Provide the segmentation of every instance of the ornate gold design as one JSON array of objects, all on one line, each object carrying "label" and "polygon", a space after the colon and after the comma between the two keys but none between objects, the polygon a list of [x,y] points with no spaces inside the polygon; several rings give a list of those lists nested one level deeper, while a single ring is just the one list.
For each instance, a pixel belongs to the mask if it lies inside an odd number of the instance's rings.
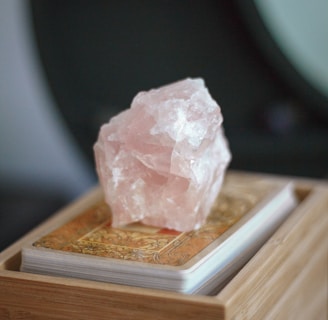
[{"label": "ornate gold design", "polygon": [[104,257],[126,260],[176,266],[180,266],[184,264],[214,241],[248,212],[273,188],[261,180],[253,179],[246,179],[227,177],[219,196],[214,204],[206,224],[198,230],[182,233],[171,230],[162,229],[145,226],[137,223],[121,228],[111,228],[111,209],[103,202],[96,204],[68,223],[35,242],[34,246]]}]

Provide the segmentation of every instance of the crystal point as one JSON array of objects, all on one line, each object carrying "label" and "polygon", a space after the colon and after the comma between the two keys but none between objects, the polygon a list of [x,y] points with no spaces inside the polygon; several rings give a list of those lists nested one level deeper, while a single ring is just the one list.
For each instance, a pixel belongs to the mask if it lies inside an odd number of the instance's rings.
[{"label": "crystal point", "polygon": [[101,127],[98,139],[94,147],[97,172],[105,195],[105,199],[112,211],[112,225],[116,227],[138,221],[149,225],[181,231],[188,231],[199,228],[205,221],[220,190],[231,156],[222,126],[223,119],[220,108],[210,95],[202,79],[188,79],[190,78],[146,92],[139,92],[133,100],[131,107],[111,119],[109,123]]}]

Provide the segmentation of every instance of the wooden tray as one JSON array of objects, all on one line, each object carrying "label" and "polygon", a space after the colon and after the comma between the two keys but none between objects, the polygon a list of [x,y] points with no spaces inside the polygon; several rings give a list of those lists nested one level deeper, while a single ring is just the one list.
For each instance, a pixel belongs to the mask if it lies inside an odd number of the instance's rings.
[{"label": "wooden tray", "polygon": [[[320,319],[327,319],[328,283],[327,275],[328,265],[327,255],[328,249],[328,184],[323,182],[293,178],[295,185],[295,191],[301,202],[286,221],[234,278],[216,296],[188,295],[163,291],[116,285],[91,281],[24,273],[19,271],[22,245],[41,234],[51,226],[58,226],[65,220],[65,216],[73,210],[78,212],[90,202],[95,191],[92,191],[57,214],[32,231],[0,254],[0,319],[166,319]],[[267,179],[286,180],[291,178],[266,175],[257,175]],[[229,174],[250,175],[249,173],[229,172]]]}]

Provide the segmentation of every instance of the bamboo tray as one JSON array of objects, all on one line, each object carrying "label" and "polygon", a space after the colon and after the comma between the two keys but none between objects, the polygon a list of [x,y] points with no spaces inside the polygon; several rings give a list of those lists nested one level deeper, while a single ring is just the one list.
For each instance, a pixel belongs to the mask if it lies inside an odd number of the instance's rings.
[{"label": "bamboo tray", "polygon": [[[327,319],[328,283],[327,275],[328,265],[328,184],[320,181],[292,178],[295,183],[295,192],[301,201],[297,207],[283,224],[258,252],[216,296],[188,295],[157,290],[144,289],[91,281],[24,273],[19,271],[22,246],[51,226],[60,224],[68,213],[74,210],[78,211],[90,202],[92,191],[55,215],[8,248],[0,254],[0,319],[155,319],[279,319]],[[267,179],[285,180],[288,178],[256,174]],[[251,173],[230,172],[228,174],[249,175]]]}]

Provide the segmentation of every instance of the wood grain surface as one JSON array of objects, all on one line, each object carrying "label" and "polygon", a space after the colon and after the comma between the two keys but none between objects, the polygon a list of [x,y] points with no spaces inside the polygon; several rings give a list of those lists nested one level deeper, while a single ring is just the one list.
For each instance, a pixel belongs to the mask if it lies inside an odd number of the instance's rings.
[{"label": "wood grain surface", "polygon": [[[188,295],[158,290],[144,289],[91,281],[23,273],[19,271],[21,249],[23,245],[56,228],[67,221],[68,217],[78,213],[89,204],[98,200],[101,195],[97,188],[66,208],[32,231],[0,254],[0,319],[135,319],[225,319],[327,319],[328,283],[327,277],[328,227],[328,186],[325,182],[293,178],[296,185],[296,192],[302,201],[286,221],[234,278],[216,296]],[[283,180],[288,178],[265,175],[265,178]],[[230,174],[243,176],[250,174],[235,172]]]}]

